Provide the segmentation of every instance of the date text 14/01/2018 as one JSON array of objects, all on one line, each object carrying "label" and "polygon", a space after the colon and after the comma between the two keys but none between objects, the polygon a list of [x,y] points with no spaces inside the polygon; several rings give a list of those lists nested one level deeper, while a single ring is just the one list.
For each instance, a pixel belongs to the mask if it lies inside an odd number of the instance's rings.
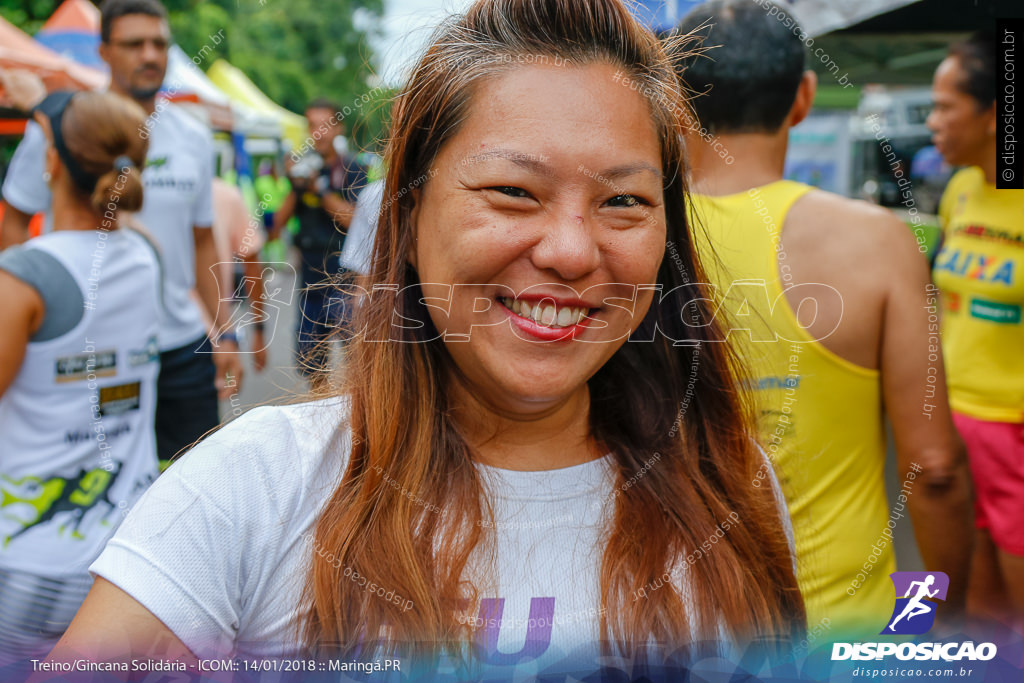
[{"label": "date text 14/01/2018", "polygon": [[386,671],[401,671],[399,659],[386,659],[369,662],[359,661],[350,662],[335,660],[322,661],[314,659],[226,659],[222,660],[199,660],[199,671],[235,671],[258,672],[340,672],[357,671],[363,673]]}]

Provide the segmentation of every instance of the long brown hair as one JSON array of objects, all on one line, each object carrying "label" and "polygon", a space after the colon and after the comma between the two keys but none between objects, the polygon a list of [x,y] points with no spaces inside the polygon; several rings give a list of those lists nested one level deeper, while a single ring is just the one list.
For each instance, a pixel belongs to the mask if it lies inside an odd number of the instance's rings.
[{"label": "long brown hair", "polygon": [[[348,348],[341,391],[350,398],[351,453],[344,475],[316,523],[300,637],[311,649],[355,653],[382,636],[389,648],[417,642],[456,653],[472,636],[464,611],[477,605],[477,587],[465,576],[473,550],[487,546],[494,527],[470,449],[450,415],[449,392],[453,364],[422,303],[417,274],[406,258],[413,240],[411,189],[430,181],[433,160],[465,118],[479,81],[515,67],[517,55],[557,57],[571,64],[611,63],[647,98],[662,144],[667,242],[657,281],[670,296],[652,306],[639,329],[590,381],[592,436],[611,451],[618,485],[633,477],[657,451],[661,459],[614,501],[600,572],[601,641],[606,649],[614,642],[627,653],[652,638],[684,650],[694,637],[716,640],[720,621],[732,637],[787,637],[803,627],[804,612],[779,511],[770,487],[753,484],[765,462],[754,441],[750,415],[739,392],[736,369],[713,310],[687,225],[684,159],[679,118],[684,108],[673,67],[654,35],[638,24],[619,0],[478,0],[466,14],[443,23],[394,105],[383,203],[367,289],[378,288],[358,311],[353,327],[361,333]],[[658,580],[711,538],[730,515],[736,521],[711,553],[687,567],[685,575],[693,593],[686,602],[670,582],[644,600],[631,600],[632,592]],[[414,604],[384,600],[348,578],[353,571]]]}]

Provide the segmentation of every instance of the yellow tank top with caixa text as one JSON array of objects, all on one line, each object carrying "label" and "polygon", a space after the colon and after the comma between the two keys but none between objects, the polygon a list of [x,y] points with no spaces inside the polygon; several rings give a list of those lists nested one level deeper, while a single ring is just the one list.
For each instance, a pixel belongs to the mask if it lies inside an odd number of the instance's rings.
[{"label": "yellow tank top with caixa text", "polygon": [[944,242],[934,264],[934,279],[942,294],[943,308],[941,331],[951,406],[956,411],[981,420],[1018,423],[1024,420],[1024,322],[1024,190],[1000,190],[986,183],[981,168],[973,167],[958,172],[951,180],[942,198],[940,214],[943,224]]},{"label": "yellow tank top with caixa text", "polygon": [[[772,460],[786,496],[795,533],[799,585],[806,601],[809,632],[826,627],[831,638],[880,632],[895,604],[889,575],[896,567],[884,480],[885,445],[879,372],[856,365],[831,352],[800,325],[783,289],[798,287],[809,296],[822,296],[822,289],[793,282],[780,233],[792,204],[813,188],[791,181],[780,181],[731,196],[693,196],[691,210],[698,253],[729,321],[729,338],[748,368],[746,380],[758,407],[761,444]],[[838,297],[838,291],[824,287],[824,291]]]}]

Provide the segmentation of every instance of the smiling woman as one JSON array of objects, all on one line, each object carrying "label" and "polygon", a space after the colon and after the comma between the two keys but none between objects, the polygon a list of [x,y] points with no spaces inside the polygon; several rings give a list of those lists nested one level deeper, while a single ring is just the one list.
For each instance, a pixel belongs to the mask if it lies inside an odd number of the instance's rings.
[{"label": "smiling woman", "polygon": [[802,630],[804,613],[786,532],[788,521],[770,487],[753,485],[766,461],[754,442],[726,343],[712,312],[686,219],[679,95],[672,67],[657,41],[618,0],[481,0],[442,26],[395,104],[385,195],[367,288],[372,293],[358,313],[339,395],[296,406],[253,410],[200,445],[162,476],[93,568],[101,578],[57,656],[83,650],[118,652],[103,616],[117,615],[134,652],[163,637],[202,657],[226,650],[277,655],[298,650],[360,658],[400,654],[539,670],[588,672],[602,653],[693,660],[710,640],[713,652],[756,638],[784,639]]}]

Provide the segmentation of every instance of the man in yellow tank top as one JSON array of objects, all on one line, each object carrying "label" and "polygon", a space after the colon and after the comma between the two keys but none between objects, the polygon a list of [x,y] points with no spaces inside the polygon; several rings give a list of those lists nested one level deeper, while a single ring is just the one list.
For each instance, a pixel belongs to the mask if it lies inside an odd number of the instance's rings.
[{"label": "man in yellow tank top", "polygon": [[[949,597],[942,611],[946,618],[962,611],[969,558],[969,486],[965,457],[948,411],[936,316],[934,336],[928,330],[936,299],[926,264],[907,228],[886,210],[782,179],[789,131],[809,113],[816,86],[814,72],[804,70],[804,47],[798,35],[765,6],[745,0],[717,0],[694,9],[679,26],[684,34],[702,25],[708,56],[685,59],[680,74],[687,88],[702,94],[691,100],[703,129],[690,137],[692,204],[700,253],[726,313],[732,317],[730,340],[748,366],[749,385],[758,409],[762,442],[780,477],[795,529],[799,580],[807,606],[809,632],[827,630],[831,639],[874,635],[885,629],[895,598],[888,574],[896,570],[893,529],[898,519],[910,515],[925,567],[949,574]],[[892,423],[902,488],[894,501],[887,500],[884,479],[886,415]]]}]

